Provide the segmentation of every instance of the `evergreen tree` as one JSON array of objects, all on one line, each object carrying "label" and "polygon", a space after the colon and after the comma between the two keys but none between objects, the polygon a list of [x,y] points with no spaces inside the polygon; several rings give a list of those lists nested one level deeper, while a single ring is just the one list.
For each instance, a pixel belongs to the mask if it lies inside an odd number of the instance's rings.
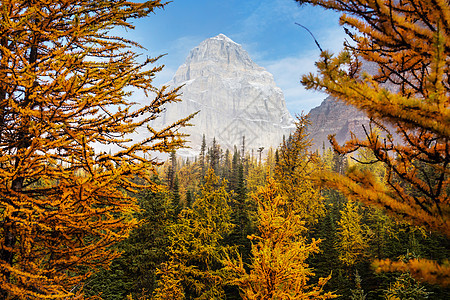
[{"label": "evergreen tree", "polygon": [[202,187],[200,196],[196,199],[191,208],[185,208],[181,213],[179,221],[170,227],[170,245],[168,253],[169,259],[161,265],[158,272],[160,277],[158,281],[158,287],[155,292],[155,299],[217,299],[222,298],[224,294],[223,287],[225,283],[220,272],[222,267],[219,258],[227,249],[223,244],[223,240],[232,230],[231,211],[229,205],[230,197],[226,190],[226,181],[220,181],[212,169],[209,169],[205,178],[205,182]]},{"label": "evergreen tree", "polygon": [[241,162],[239,153],[236,147],[235,145],[232,162],[231,178],[229,184],[229,190],[236,191],[238,187],[239,183],[239,169],[241,165]]},{"label": "evergreen tree", "polygon": [[[390,249],[391,240],[399,240],[399,233],[401,226],[401,222],[397,222],[386,214],[384,211],[374,207],[367,207],[365,215],[362,221],[367,225],[367,241],[369,244],[371,253],[371,257],[379,259],[399,256],[393,254],[399,249]],[[415,233],[411,231],[411,236]],[[403,224],[408,227],[411,227],[406,224]]]},{"label": "evergreen tree", "polygon": [[231,179],[232,165],[232,161],[231,154],[229,149],[226,149],[223,164],[221,174],[222,178],[226,179],[229,183]]},{"label": "evergreen tree", "polygon": [[188,208],[192,206],[193,200],[192,191],[188,190],[186,194],[186,207],[188,207]]},{"label": "evergreen tree", "polygon": [[221,150],[219,144],[217,143],[215,138],[213,138],[212,146],[208,150],[208,162],[209,168],[213,169],[216,174],[219,175],[219,171],[221,156]]},{"label": "evergreen tree", "polygon": [[355,275],[355,279],[356,289],[355,289],[351,291],[352,293],[350,297],[350,300],[366,300],[366,296],[361,286],[361,278],[356,270]]},{"label": "evergreen tree", "polygon": [[199,159],[200,163],[201,171],[201,178],[205,178],[204,177],[206,174],[207,167],[206,164],[206,139],[204,133],[202,137],[202,142],[201,147]]},{"label": "evergreen tree", "polygon": [[167,185],[170,191],[171,190],[172,191],[174,189],[175,175],[177,171],[177,165],[176,156],[176,152],[174,151],[170,152],[169,165],[167,172]]},{"label": "evergreen tree", "polygon": [[175,214],[178,215],[178,214],[183,208],[183,204],[181,201],[181,197],[179,187],[179,182],[178,177],[176,174],[175,176],[172,191],[171,190],[172,202],[175,210]]},{"label": "evergreen tree", "polygon": [[[118,245],[118,249],[122,252],[121,256],[113,260],[109,269],[103,269],[89,280],[84,287],[84,292],[89,296],[101,294],[102,299],[107,300],[120,300],[125,299],[127,295],[131,294],[134,298],[150,295],[156,287],[156,269],[160,264],[168,259],[167,254],[168,247],[170,246],[167,236],[176,216],[174,211],[170,193],[167,189],[160,186],[158,190],[154,191],[144,190],[137,195],[139,204],[141,211],[135,215],[139,221],[139,225],[131,232],[129,237]],[[155,178],[154,182],[159,182]]]},{"label": "evergreen tree", "polygon": [[[276,166],[279,162],[279,154],[278,149],[276,149],[275,154],[275,164]],[[283,138],[283,145],[284,143],[284,136]]]},{"label": "evergreen tree", "polygon": [[235,278],[232,282],[240,288],[243,299],[329,299],[337,297],[331,293],[322,292],[323,286],[330,278],[320,278],[318,284],[308,284],[308,280],[315,274],[305,261],[310,255],[319,251],[318,245],[319,241],[314,239],[308,244],[304,235],[306,229],[304,223],[296,212],[285,207],[291,205],[283,200],[274,181],[271,179],[266,187],[260,189],[258,194],[254,195],[254,199],[258,204],[258,227],[259,233],[249,237],[254,243],[252,247],[252,258],[249,272],[247,271],[240,256],[236,259],[229,257],[225,260],[229,271]]},{"label": "evergreen tree", "polygon": [[383,299],[390,300],[400,300],[404,299],[419,300],[423,300],[429,298],[430,293],[426,291],[424,287],[422,286],[407,273],[402,273],[397,279],[389,288],[385,293],[385,298]]},{"label": "evergreen tree", "polygon": [[251,247],[250,242],[246,237],[253,232],[254,228],[253,229],[252,217],[255,213],[255,208],[252,201],[249,201],[247,194],[247,190],[244,177],[243,166],[242,164],[238,164],[238,171],[236,184],[237,184],[235,192],[233,190],[230,206],[232,210],[232,221],[235,226],[227,239],[227,243],[234,246],[238,246],[239,251],[243,257],[245,262],[247,262],[250,254]]},{"label": "evergreen tree", "polygon": [[301,115],[296,123],[296,131],[288,139],[284,141],[279,150],[279,157],[275,167],[275,179],[280,186],[280,192],[288,203],[291,205],[286,208],[295,210],[308,225],[316,223],[319,217],[324,215],[324,203],[320,193],[320,189],[316,188],[310,179],[312,173],[317,170],[318,162],[315,156],[308,153],[308,149],[311,143],[307,136],[306,130],[307,118]]}]

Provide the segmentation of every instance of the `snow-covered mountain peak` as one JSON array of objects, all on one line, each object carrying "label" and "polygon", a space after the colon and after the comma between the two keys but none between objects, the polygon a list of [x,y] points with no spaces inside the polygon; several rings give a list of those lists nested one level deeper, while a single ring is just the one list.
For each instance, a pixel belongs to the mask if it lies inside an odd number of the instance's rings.
[{"label": "snow-covered mountain peak", "polygon": [[210,40],[216,40],[223,41],[227,43],[231,43],[241,46],[235,42],[228,37],[224,34],[220,33],[220,34],[216,36],[209,39]]},{"label": "snow-covered mountain peak", "polygon": [[254,63],[243,47],[222,34],[202,41],[198,46],[191,50],[184,64],[179,67],[172,81],[167,83],[173,87],[183,85],[182,91],[182,102],[168,106],[158,125],[162,126],[200,110],[192,122],[194,126],[182,130],[190,135],[192,150],[199,150],[203,133],[210,142],[215,137],[217,142],[224,148],[233,149],[234,145],[239,146],[244,135],[247,149],[256,151],[259,147],[276,147],[281,142],[283,135],[288,135],[293,129],[293,119],[287,110],[283,94],[280,88],[276,86],[273,77],[268,71]]},{"label": "snow-covered mountain peak", "polygon": [[222,33],[214,37],[209,38],[200,43],[198,46],[191,50],[186,60],[185,64],[188,64],[196,62],[211,63],[221,62],[233,67],[256,68],[257,66],[251,59],[247,52],[243,49],[241,45],[233,41]]}]

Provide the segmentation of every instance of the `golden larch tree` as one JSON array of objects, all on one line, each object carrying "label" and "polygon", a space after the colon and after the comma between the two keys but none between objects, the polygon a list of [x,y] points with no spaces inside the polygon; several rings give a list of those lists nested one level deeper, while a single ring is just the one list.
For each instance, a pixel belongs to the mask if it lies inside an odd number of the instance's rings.
[{"label": "golden larch tree", "polygon": [[[450,62],[450,4],[446,0],[296,0],[300,3],[310,3],[343,13],[340,19],[351,41],[345,44],[345,50],[335,57],[324,50],[321,54],[321,59],[317,62],[318,74],[305,75],[301,81],[308,88],[322,90],[337,98],[366,112],[376,126],[367,129],[366,139],[351,138],[344,146],[339,146],[335,139],[330,138],[334,149],[340,153],[351,153],[363,147],[371,151],[376,161],[383,162],[387,170],[383,183],[377,182],[368,170],[352,169],[346,177],[331,173],[323,173],[321,180],[329,186],[337,188],[347,196],[372,205],[377,205],[400,217],[450,237],[450,166],[450,86],[449,82]],[[445,278],[450,276],[450,268],[423,261],[424,268],[433,268]],[[363,71],[367,66],[375,70],[369,74]]]},{"label": "golden larch tree", "polygon": [[[106,266],[117,254],[111,246],[126,237],[135,222],[131,217],[131,212],[136,209],[135,201],[127,192],[154,185],[149,178],[156,160],[147,158],[150,152],[160,151],[167,152],[182,145],[182,136],[176,130],[187,122],[186,118],[159,131],[148,127],[147,137],[139,142],[131,140],[130,135],[158,116],[166,103],[179,100],[177,90],[152,87],[152,77],[162,68],[149,66],[157,60],[148,58],[139,63],[135,50],[141,46],[133,41],[111,35],[110,31],[118,26],[131,29],[130,20],[146,16],[164,5],[161,1],[134,2],[118,0],[82,1],[68,0],[58,1],[36,0],[26,1],[4,0],[0,5],[0,299],[52,299],[68,297],[80,289],[82,282],[99,266]],[[152,98],[145,98],[139,103],[131,103],[130,97],[138,89]],[[113,153],[95,151],[94,145],[104,149],[113,148]],[[141,185],[134,182],[137,177],[145,179]]]},{"label": "golden larch tree", "polygon": [[307,260],[313,254],[319,252],[319,240],[312,239],[308,244],[305,234],[307,230],[301,214],[290,208],[292,204],[284,198],[273,178],[269,178],[266,186],[259,188],[257,193],[251,195],[258,205],[258,216],[257,225],[259,233],[249,237],[253,242],[251,254],[252,254],[250,270],[245,267],[240,255],[230,255],[224,260],[228,270],[231,283],[239,287],[242,298],[246,300],[267,299],[330,299],[338,297],[331,292],[326,292],[322,289],[331,276],[319,279],[317,284],[309,284],[308,281],[315,275],[313,269],[308,265]]},{"label": "golden larch tree", "polygon": [[321,195],[320,189],[312,182],[311,177],[319,168],[319,161],[317,156],[308,152],[311,145],[311,140],[308,136],[306,128],[309,122],[306,116],[298,116],[295,123],[296,129],[288,138],[283,141],[278,151],[278,160],[275,164],[274,177],[275,181],[279,184],[279,192],[290,205],[285,206],[288,209],[292,209],[305,221],[307,226],[317,223],[319,218],[325,214],[325,208],[324,199]]},{"label": "golden larch tree", "polygon": [[344,266],[351,267],[364,258],[366,254],[365,252],[369,245],[361,222],[362,217],[358,210],[358,205],[352,201],[348,201],[341,212],[341,216],[337,228],[338,241],[336,246],[339,250],[339,254],[338,257]]}]

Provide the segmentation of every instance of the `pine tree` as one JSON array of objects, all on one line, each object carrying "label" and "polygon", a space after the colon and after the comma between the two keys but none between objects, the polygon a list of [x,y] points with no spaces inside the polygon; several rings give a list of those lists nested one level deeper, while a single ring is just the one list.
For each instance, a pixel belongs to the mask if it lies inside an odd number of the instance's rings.
[{"label": "pine tree", "polygon": [[201,177],[203,178],[206,174],[207,167],[206,160],[206,141],[205,134],[203,134],[201,148],[199,157],[201,169]]},{"label": "pine tree", "polygon": [[313,270],[308,265],[306,261],[310,255],[319,251],[318,245],[320,241],[314,239],[308,244],[304,235],[306,229],[299,215],[292,210],[285,208],[291,204],[286,202],[281,195],[274,180],[270,179],[267,185],[259,190],[257,194],[253,196],[258,205],[258,227],[259,233],[248,237],[253,241],[252,250],[252,261],[248,272],[239,254],[236,259],[229,256],[225,261],[229,272],[233,278],[232,282],[240,288],[242,299],[331,299],[337,297],[332,293],[323,291],[323,285],[331,278],[320,278],[318,284],[308,284],[309,279],[314,275]]},{"label": "pine tree", "polygon": [[191,207],[193,200],[192,191],[190,190],[189,189],[186,193],[186,207]]},{"label": "pine tree", "polygon": [[[152,184],[149,176],[155,162],[144,157],[155,151],[169,152],[182,145],[182,136],[176,133],[179,126],[187,123],[187,118],[158,131],[150,128],[146,140],[131,142],[131,135],[159,115],[162,105],[178,100],[178,90],[158,89],[152,86],[152,78],[162,67],[148,67],[157,60],[149,58],[138,64],[133,47],[141,47],[136,43],[123,38],[112,36],[109,32],[117,26],[133,29],[130,20],[143,17],[164,6],[162,1],[135,2],[129,1],[9,1],[0,2],[0,210],[2,214],[0,232],[0,299],[41,299],[46,297],[59,298],[69,297],[75,291],[79,291],[83,281],[98,267],[106,265],[119,254],[111,246],[126,237],[136,222],[129,216],[136,207],[135,200],[126,193]],[[137,108],[129,99],[137,89],[155,98]],[[117,149],[110,154],[94,151],[94,144]],[[135,177],[146,178],[146,183],[137,185],[134,181]]]},{"label": "pine tree", "polygon": [[[170,245],[167,237],[170,227],[176,218],[170,193],[165,187],[161,186],[157,191],[142,190],[137,196],[141,210],[135,214],[140,224],[133,229],[128,238],[118,244],[118,249],[122,252],[121,256],[113,260],[109,269],[105,269],[91,277],[83,289],[88,296],[101,295],[102,299],[107,300],[121,300],[130,294],[136,297],[150,295],[156,287],[156,269],[163,262],[167,260],[167,250]],[[154,182],[159,183],[157,178],[153,178]]]},{"label": "pine tree", "polygon": [[361,278],[357,271],[355,273],[355,279],[356,289],[352,290],[351,293],[350,300],[364,300],[366,299],[366,295],[365,295],[363,290],[361,286]]},{"label": "pine tree", "polygon": [[231,179],[232,164],[232,161],[231,154],[229,149],[226,149],[223,162],[221,174],[222,178],[226,179],[229,183]]},{"label": "pine tree", "polygon": [[201,190],[201,194],[194,202],[191,208],[187,208],[182,211],[179,221],[170,228],[171,233],[169,238],[171,243],[168,261],[162,264],[159,269],[160,277],[154,299],[218,299],[224,296],[223,287],[225,283],[220,273],[221,265],[219,258],[226,251],[227,247],[223,245],[223,240],[232,230],[231,215],[231,210],[228,204],[230,200],[226,188],[226,181],[220,181],[212,169],[209,169],[205,178],[205,182]]},{"label": "pine tree", "polygon": [[232,161],[232,165],[231,176],[229,183],[229,190],[236,191],[239,183],[239,169],[241,165],[241,161],[239,153],[235,145]]},{"label": "pine tree", "polygon": [[431,293],[426,291],[424,287],[422,286],[407,273],[402,273],[397,279],[389,288],[385,293],[384,299],[389,300],[393,300],[410,299],[419,300],[428,299]]},{"label": "pine tree", "polygon": [[306,132],[307,118],[301,115],[296,123],[296,131],[286,140],[284,140],[279,150],[279,158],[275,168],[275,179],[280,186],[280,192],[290,205],[289,209],[294,209],[308,225],[316,223],[319,217],[324,216],[324,203],[319,190],[311,181],[311,176],[318,168],[318,160],[314,155],[307,153],[311,143]]},{"label": "pine tree", "polygon": [[362,219],[361,215],[358,211],[358,207],[353,201],[348,201],[344,209],[341,213],[341,218],[338,222],[338,232],[339,242],[338,240],[339,257],[340,261],[347,267],[351,267],[364,258],[368,245],[361,219]]},{"label": "pine tree", "polygon": [[181,211],[183,207],[183,203],[181,201],[181,197],[179,187],[179,182],[178,177],[179,176],[175,175],[173,186],[173,188],[171,192],[172,198],[172,202],[177,216],[177,214]]},{"label": "pine tree", "polygon": [[216,174],[219,174],[219,170],[221,157],[222,149],[221,151],[220,146],[216,141],[215,137],[214,136],[211,148],[208,149],[208,154],[209,168],[212,168]]},{"label": "pine tree", "polygon": [[[369,204],[381,206],[401,218],[407,218],[414,223],[442,233],[450,237],[449,183],[450,179],[450,104],[449,97],[450,87],[448,80],[450,70],[448,57],[450,53],[450,3],[442,0],[406,0],[402,1],[380,0],[296,0],[300,3],[309,3],[342,12],[340,20],[352,42],[345,45],[346,49],[336,57],[324,51],[317,65],[319,74],[303,76],[302,82],[308,88],[323,90],[333,96],[366,112],[376,126],[366,129],[366,140],[353,137],[341,148],[333,137],[331,142],[335,150],[341,153],[350,153],[361,148],[368,148],[377,160],[386,166],[386,184],[380,184],[366,171],[354,170],[345,177],[325,172],[321,179],[330,186],[337,188],[347,195]],[[423,261],[423,268],[432,268],[444,278],[450,276],[450,268],[440,268],[431,261]],[[365,65],[375,66],[375,75],[362,72]],[[385,126],[386,122],[392,125],[398,138]],[[410,268],[418,268],[410,264]]]},{"label": "pine tree", "polygon": [[175,175],[177,172],[177,168],[176,153],[177,152],[173,151],[170,153],[169,164],[167,171],[167,185],[170,191],[171,189],[171,192],[174,188],[175,179]]}]

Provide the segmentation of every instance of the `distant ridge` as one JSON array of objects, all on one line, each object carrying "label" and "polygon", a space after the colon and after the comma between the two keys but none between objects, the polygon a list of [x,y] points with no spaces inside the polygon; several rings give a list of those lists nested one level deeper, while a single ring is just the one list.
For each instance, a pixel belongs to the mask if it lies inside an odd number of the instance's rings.
[{"label": "distant ridge", "polygon": [[[307,130],[313,140],[312,150],[322,149],[323,145],[327,148],[331,146],[328,140],[328,135],[335,134],[337,142],[341,145],[351,138],[351,132],[359,139],[365,139],[366,137],[363,126],[369,129],[370,120],[364,112],[333,97],[329,96],[318,106],[312,109],[309,114],[309,119],[311,124]],[[362,67],[364,72],[371,74],[376,74],[378,66],[375,63],[364,61]],[[389,124],[384,124],[394,138],[395,142],[402,142]],[[396,86],[387,82],[381,86],[395,92]],[[384,131],[380,135],[385,136]]]},{"label": "distant ridge", "polygon": [[370,121],[366,115],[355,107],[346,105],[342,102],[330,96],[329,96],[317,107],[312,109],[309,114],[309,120],[311,124],[308,128],[309,137],[313,139],[312,151],[322,149],[324,144],[326,148],[330,148],[330,144],[328,140],[328,135],[332,134],[336,134],[336,140],[341,144],[350,139],[352,131],[358,138],[365,138],[365,135],[363,125],[368,126]]}]

